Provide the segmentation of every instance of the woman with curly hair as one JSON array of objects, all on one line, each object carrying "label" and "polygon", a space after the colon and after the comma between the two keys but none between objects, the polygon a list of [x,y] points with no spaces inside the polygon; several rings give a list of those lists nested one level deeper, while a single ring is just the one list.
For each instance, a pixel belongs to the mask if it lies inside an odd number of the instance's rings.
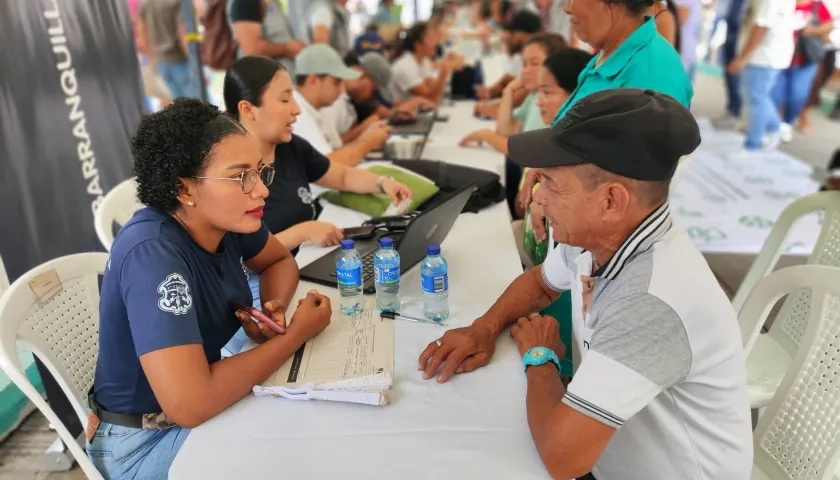
[{"label": "woman with curly hair", "polygon": [[[251,392],[308,340],[327,327],[332,310],[328,299],[312,290],[301,303],[287,329],[284,312],[298,285],[298,268],[288,249],[270,234],[260,219],[274,172],[244,128],[211,105],[195,99],[179,99],[161,111],[143,118],[132,144],[139,199],[147,207],[138,211],[115,238],[101,286],[99,348],[93,388],[89,397],[92,412],[87,429],[87,454],[105,478],[165,478],[173,459],[192,428],[212,418]],[[275,325],[254,322],[247,311],[252,301],[247,272],[261,277],[261,295],[267,300],[262,313]],[[234,357],[221,359],[221,349],[241,326],[259,346]]]}]

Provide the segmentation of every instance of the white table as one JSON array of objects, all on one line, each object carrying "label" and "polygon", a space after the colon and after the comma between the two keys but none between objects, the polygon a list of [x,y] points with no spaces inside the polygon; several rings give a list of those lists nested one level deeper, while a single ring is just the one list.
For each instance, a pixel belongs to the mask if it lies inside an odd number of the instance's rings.
[{"label": "white table", "polygon": [[[417,368],[418,356],[427,344],[444,333],[441,327],[406,322],[395,325],[395,382],[390,406],[380,407],[324,402],[297,402],[274,398],[249,396],[220,415],[192,431],[169,470],[171,479],[199,479],[278,478],[311,479],[345,478],[369,480],[401,478],[406,479],[548,479],[531,439],[525,415],[525,379],[514,343],[507,335],[500,339],[492,364],[475,372],[456,376],[445,385],[423,379]],[[450,328],[466,326],[483,313],[521,271],[506,205],[502,202],[477,214],[461,214],[441,248],[450,265]],[[451,117],[451,121],[437,125],[423,157],[497,170],[502,156],[482,149],[459,149],[455,145],[462,135],[484,125],[471,117],[472,104],[444,109]],[[419,268],[415,267],[403,275],[401,295],[406,298],[419,298]],[[302,282],[297,293],[301,294],[315,285]]]}]

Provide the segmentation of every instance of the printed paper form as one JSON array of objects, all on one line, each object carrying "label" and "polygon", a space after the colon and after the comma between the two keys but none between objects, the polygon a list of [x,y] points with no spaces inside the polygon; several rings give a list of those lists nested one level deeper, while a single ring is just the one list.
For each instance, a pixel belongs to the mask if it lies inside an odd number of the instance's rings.
[{"label": "printed paper form", "polygon": [[[283,364],[262,386],[295,386],[313,382],[317,383],[356,378],[383,372],[393,374],[394,366],[394,321],[380,318],[373,299],[366,300],[364,311],[351,316],[340,314],[338,299],[330,297],[333,312],[330,325],[320,334],[303,345],[290,360]],[[293,314],[287,312],[287,318],[291,318]]]}]

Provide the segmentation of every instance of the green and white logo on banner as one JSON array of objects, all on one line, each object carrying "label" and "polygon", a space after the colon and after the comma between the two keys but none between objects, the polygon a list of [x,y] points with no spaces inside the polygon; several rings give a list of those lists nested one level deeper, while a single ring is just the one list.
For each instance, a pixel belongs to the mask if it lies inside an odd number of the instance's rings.
[{"label": "green and white logo on banner", "polygon": [[769,229],[774,225],[774,221],[765,217],[757,215],[744,215],[739,218],[739,222],[742,226],[750,228],[765,229]]},{"label": "green and white logo on banner", "polygon": [[706,228],[697,226],[687,227],[686,231],[692,240],[706,243],[710,243],[716,241],[726,239],[727,237],[726,233],[717,228]]}]

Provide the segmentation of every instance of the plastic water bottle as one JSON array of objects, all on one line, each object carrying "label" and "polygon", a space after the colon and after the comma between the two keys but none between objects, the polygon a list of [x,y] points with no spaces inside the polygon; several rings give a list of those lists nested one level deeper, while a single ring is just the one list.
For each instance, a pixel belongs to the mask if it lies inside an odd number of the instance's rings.
[{"label": "plastic water bottle", "polygon": [[427,249],[427,255],[421,263],[421,279],[424,308],[423,307],[425,318],[435,321],[442,321],[449,317],[448,290],[448,266],[446,261],[440,254],[440,247],[437,245],[429,245]]},{"label": "plastic water bottle", "polygon": [[343,314],[351,315],[364,309],[362,277],[361,273],[362,267],[361,257],[355,249],[354,241],[349,239],[341,240],[341,249],[337,255],[336,268],[336,274],[340,298],[340,309]]},{"label": "plastic water bottle", "polygon": [[376,294],[376,305],[379,310],[387,312],[399,312],[400,306],[399,294],[400,278],[400,258],[399,253],[393,248],[393,239],[386,237],[382,237],[379,241],[380,248],[374,253],[374,274]]}]

